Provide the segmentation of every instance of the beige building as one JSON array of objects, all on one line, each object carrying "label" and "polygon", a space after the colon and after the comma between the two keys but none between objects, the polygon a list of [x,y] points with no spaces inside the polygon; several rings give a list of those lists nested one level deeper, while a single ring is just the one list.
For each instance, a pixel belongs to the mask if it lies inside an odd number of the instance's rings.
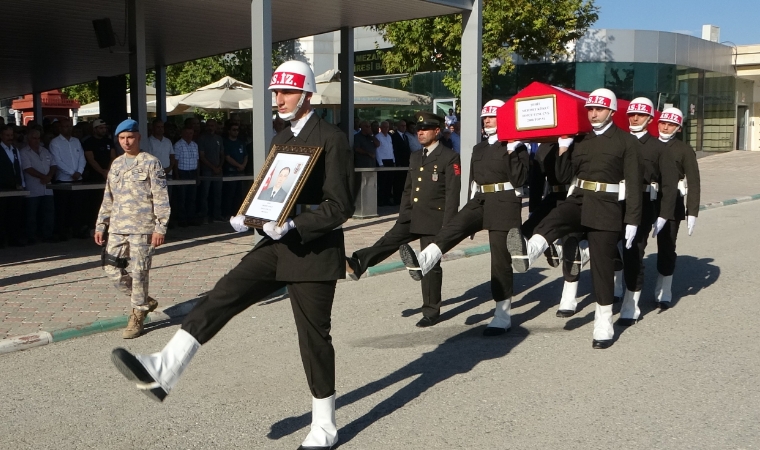
[{"label": "beige building", "polygon": [[[745,102],[746,98],[742,98],[741,92],[737,92],[737,129],[741,130],[743,122],[746,129],[746,149],[756,151],[760,151],[760,44],[753,45],[744,45],[736,47],[735,64],[737,77],[753,82],[753,102]],[[739,132],[737,135],[737,147],[740,148],[742,137]]]}]

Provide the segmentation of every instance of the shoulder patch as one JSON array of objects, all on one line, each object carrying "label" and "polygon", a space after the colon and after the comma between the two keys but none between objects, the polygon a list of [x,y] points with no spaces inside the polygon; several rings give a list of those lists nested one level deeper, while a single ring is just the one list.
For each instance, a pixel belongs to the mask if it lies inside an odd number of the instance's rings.
[{"label": "shoulder patch", "polygon": [[458,176],[461,175],[461,169],[460,165],[455,163],[452,166],[454,170],[454,174]]}]

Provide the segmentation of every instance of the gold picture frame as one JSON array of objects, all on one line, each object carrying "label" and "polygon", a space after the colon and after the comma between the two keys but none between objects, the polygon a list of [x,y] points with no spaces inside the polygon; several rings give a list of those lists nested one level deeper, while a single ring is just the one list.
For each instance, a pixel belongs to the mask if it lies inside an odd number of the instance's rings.
[{"label": "gold picture frame", "polygon": [[265,223],[274,221],[281,227],[288,218],[307,179],[323,150],[323,147],[284,145],[274,145],[270,151],[261,169],[240,208],[238,214],[246,216],[244,223],[248,226],[254,228],[262,228]]},{"label": "gold picture frame", "polygon": [[[521,98],[515,100],[515,129],[518,131],[526,131],[531,130],[556,128],[557,124],[557,105],[556,94],[543,95]],[[525,110],[521,110],[521,106],[527,102],[533,102],[540,106],[535,109],[550,109],[551,118],[548,122],[545,117],[538,117],[531,119],[538,123],[535,125],[523,125],[522,120],[530,120],[523,117],[525,114]],[[550,99],[550,106],[541,104]],[[535,114],[547,115],[540,112],[542,111],[536,111]]]}]

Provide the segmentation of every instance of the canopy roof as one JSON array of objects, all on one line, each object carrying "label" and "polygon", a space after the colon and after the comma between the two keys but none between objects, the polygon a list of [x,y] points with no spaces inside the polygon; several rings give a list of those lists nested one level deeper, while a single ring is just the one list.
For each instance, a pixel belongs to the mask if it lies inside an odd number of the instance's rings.
[{"label": "canopy roof", "polygon": [[[80,0],[55,1],[47,0],[4,1],[2,14],[4,43],[0,48],[0,98],[4,98],[53,89],[94,80],[99,76],[112,76],[130,72],[127,47],[113,47],[113,53],[98,47],[92,19],[110,18],[116,38],[123,43],[127,40],[125,25],[125,0],[103,0],[96,2]],[[251,0],[229,0],[225,2],[210,2],[206,0],[164,0],[158,1],[136,0],[144,2],[147,57],[148,68],[158,63],[168,65],[250,47],[251,43]],[[334,31],[346,26],[354,27],[426,17],[452,14],[471,9],[472,0],[384,0],[380,8],[375,0],[272,0],[272,38],[275,42]]]}]

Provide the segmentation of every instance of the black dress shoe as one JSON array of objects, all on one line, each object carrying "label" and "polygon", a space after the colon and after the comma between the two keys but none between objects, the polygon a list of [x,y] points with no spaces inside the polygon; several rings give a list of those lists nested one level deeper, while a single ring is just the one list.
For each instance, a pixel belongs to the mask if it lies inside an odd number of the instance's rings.
[{"label": "black dress shoe", "polygon": [[346,264],[350,270],[346,270],[347,274],[350,279],[354,281],[358,281],[362,275],[360,271],[359,263],[358,259],[346,257]]},{"label": "black dress shoe", "polygon": [[333,446],[322,446],[318,447],[312,446],[306,446],[300,445],[297,450],[328,450],[332,449]]},{"label": "black dress shoe", "polygon": [[426,316],[422,318],[417,322],[416,327],[423,328],[429,327],[434,325],[438,322],[437,318],[426,317]]},{"label": "black dress shoe", "polygon": [[629,326],[635,325],[638,320],[639,319],[633,319],[619,318],[616,324],[622,326],[628,327]]},{"label": "black dress shoe", "polygon": [[550,244],[544,254],[550,267],[555,268],[559,266],[561,262],[554,244]]},{"label": "black dress shoe", "polygon": [[508,332],[511,328],[490,327],[486,327],[483,332],[483,336],[489,337],[502,335]]},{"label": "black dress shoe", "polygon": [[400,257],[408,270],[410,276],[416,281],[421,281],[423,277],[417,257],[413,249],[407,244],[404,244],[399,247],[399,251]]},{"label": "black dress shoe", "polygon": [[572,310],[559,310],[556,312],[556,316],[562,318],[569,318],[573,316],[576,312]]},{"label": "black dress shoe", "polygon": [[658,306],[660,310],[666,310],[670,308],[670,302],[657,302]]},{"label": "black dress shoe", "polygon": [[[137,358],[128,351],[122,348],[117,348],[112,351],[111,358],[118,371],[130,381],[138,381],[144,384],[151,384],[157,382],[147,371]],[[168,394],[164,389],[160,387],[150,389],[146,388],[140,390],[155,401],[162,402]]]},{"label": "black dress shoe", "polygon": [[613,342],[612,338],[609,340],[593,340],[592,347],[595,349],[606,349],[612,346]]}]

